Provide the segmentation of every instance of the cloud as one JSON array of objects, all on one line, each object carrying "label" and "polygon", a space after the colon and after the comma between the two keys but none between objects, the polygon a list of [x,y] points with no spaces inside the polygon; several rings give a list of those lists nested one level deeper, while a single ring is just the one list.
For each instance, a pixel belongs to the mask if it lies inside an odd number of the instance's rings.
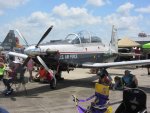
[{"label": "cloud", "polygon": [[143,18],[142,17],[141,15],[137,16],[130,16],[132,15],[128,16],[124,16],[117,14],[111,14],[113,15],[109,15],[104,18],[106,21],[104,21],[112,25],[116,25],[119,29],[126,29],[127,30],[136,29],[139,21]]},{"label": "cloud", "polygon": [[117,12],[122,13],[126,15],[127,15],[131,12],[129,11],[134,8],[134,4],[133,4],[129,2],[126,3],[120,6],[119,7],[117,10]]},{"label": "cloud", "polygon": [[3,15],[4,12],[1,10],[0,11],[0,16]]},{"label": "cloud", "polygon": [[134,8],[134,4],[132,4],[128,2],[129,3],[126,3],[122,5],[117,8],[116,13],[113,13],[104,17],[104,20],[103,20],[105,24],[115,25],[118,29],[120,33],[123,32],[125,33],[123,34],[121,35],[129,35],[139,32],[140,30],[139,24],[142,19],[143,21],[143,16],[141,15],[134,15],[134,16],[130,13],[133,8]]},{"label": "cloud", "polygon": [[[111,25],[115,25],[119,30],[118,33],[121,34],[120,30],[121,31],[125,33],[121,35],[130,35],[136,32],[136,33],[140,31],[139,25],[140,21],[144,18],[140,15],[134,16],[130,14],[130,10],[134,8],[134,5],[130,3],[127,3],[119,7],[116,12],[103,17],[97,16],[92,15],[94,14],[88,13],[90,12],[88,9],[79,7],[70,7],[64,3],[54,7],[51,12],[44,12],[40,11],[34,12],[27,17],[23,17],[19,18],[8,24],[3,27],[3,25],[0,29],[0,31],[5,31],[3,35],[4,37],[8,31],[8,27],[10,29],[14,29],[16,28],[20,30],[22,34],[26,37],[30,44],[37,43],[42,35],[47,30],[49,26],[54,25],[54,27],[51,32],[48,36],[44,41],[48,41],[51,39],[64,39],[67,34],[70,33],[85,29],[93,32],[96,34],[100,33],[99,34],[100,37],[103,37],[103,40],[108,40],[106,39],[110,37],[111,29]],[[120,13],[123,12],[125,13]]]},{"label": "cloud", "polygon": [[139,12],[140,13],[150,13],[150,6],[147,7],[134,9],[136,10],[135,11]]},{"label": "cloud", "polygon": [[[69,7],[65,4],[62,4],[53,8],[52,12],[48,13],[39,11],[33,13],[28,17],[23,17],[19,18],[11,23],[10,23],[4,26],[7,26],[2,28],[5,29],[5,27],[8,31],[8,28],[13,29],[17,28],[18,29],[22,32],[29,42],[30,43],[35,43],[38,41],[37,38],[38,36],[38,40],[40,38],[49,26],[54,25],[54,27],[51,33],[50,33],[52,37],[56,39],[60,39],[65,38],[66,34],[71,33],[69,32],[73,32],[77,31],[75,29],[79,28],[79,26],[81,31],[81,28],[94,27],[101,24],[101,17],[97,16],[93,16],[93,15],[89,13],[87,9],[78,7]],[[46,38],[45,41],[48,40],[50,40],[50,38]],[[31,41],[31,37],[32,35],[32,39]]]},{"label": "cloud", "polygon": [[9,9],[16,8],[16,7],[24,4],[28,1],[30,0],[0,0],[0,17],[3,13],[4,15],[5,9]]},{"label": "cloud", "polygon": [[87,0],[86,4],[100,7],[101,6],[102,6],[109,2],[108,0]]},{"label": "cloud", "polygon": [[88,10],[84,8],[76,7],[70,7],[70,8],[65,4],[61,4],[61,5],[54,7],[53,12],[54,15],[59,18],[59,22],[60,20],[63,24],[64,22],[64,25],[69,25],[73,26],[85,24],[84,25],[88,24],[87,25],[91,24],[89,25],[93,25],[101,22],[101,18],[100,17],[96,17],[89,13],[88,14]]},{"label": "cloud", "polygon": [[23,4],[27,2],[29,0],[0,0],[0,8],[2,9],[9,8],[13,8]]},{"label": "cloud", "polygon": [[53,13],[63,17],[72,17],[70,16],[74,17],[80,15],[89,15],[87,13],[87,9],[84,8],[74,7],[69,8],[66,4],[61,4],[61,5],[54,7],[53,12]]}]

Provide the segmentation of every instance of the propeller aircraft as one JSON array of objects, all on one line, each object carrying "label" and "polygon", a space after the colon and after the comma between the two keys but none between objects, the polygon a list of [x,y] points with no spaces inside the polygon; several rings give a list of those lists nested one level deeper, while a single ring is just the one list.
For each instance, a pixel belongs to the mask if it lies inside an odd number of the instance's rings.
[{"label": "propeller aircraft", "polygon": [[52,30],[53,26],[51,26],[44,34],[37,44],[32,46],[28,46],[24,51],[25,54],[17,53],[13,52],[9,52],[9,55],[11,55],[24,58],[25,60],[23,66],[24,64],[24,67],[31,57],[37,63],[43,65],[48,72],[52,73],[52,70],[55,70],[57,73],[53,76],[54,84],[55,82],[54,87],[56,86],[56,77],[57,79],[61,78],[61,72],[64,71],[68,71],[72,70],[76,68],[101,68],[117,66],[130,65],[140,65],[144,64],[145,65],[150,63],[150,60],[137,60],[133,61],[115,62],[114,61],[118,54],[118,50],[116,34],[117,32],[113,25],[111,40],[109,46],[104,45],[99,37],[95,36],[84,36],[82,32],[69,34],[65,39],[65,40],[60,41],[59,44],[51,43],[47,45],[40,45],[41,43],[49,33]]}]

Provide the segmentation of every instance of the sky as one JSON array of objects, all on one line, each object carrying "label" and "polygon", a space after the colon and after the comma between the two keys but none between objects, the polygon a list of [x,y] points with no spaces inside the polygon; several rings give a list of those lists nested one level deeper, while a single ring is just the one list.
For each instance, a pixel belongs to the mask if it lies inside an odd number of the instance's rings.
[{"label": "sky", "polygon": [[117,34],[118,38],[129,37],[137,37],[139,32],[144,32],[150,35],[150,4],[149,0],[0,0],[0,42],[2,42],[6,36],[9,30],[13,30],[17,29],[21,32],[28,42],[30,44],[36,44],[40,39],[46,30],[52,25],[54,26],[52,30],[43,42],[46,42],[50,40],[64,39],[70,33],[76,33],[83,30],[88,31],[93,35],[96,35],[100,37],[104,43],[109,43],[111,35],[112,25],[114,25],[117,29]]}]

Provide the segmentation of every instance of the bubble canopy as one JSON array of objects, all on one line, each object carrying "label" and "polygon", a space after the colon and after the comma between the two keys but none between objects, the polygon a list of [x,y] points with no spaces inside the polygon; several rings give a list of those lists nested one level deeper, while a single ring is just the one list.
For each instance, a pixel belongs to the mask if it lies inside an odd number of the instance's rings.
[{"label": "bubble canopy", "polygon": [[92,36],[90,32],[86,31],[81,31],[78,33],[72,33],[67,35],[65,39],[65,41],[66,39],[68,43],[74,44],[89,43],[102,43],[102,41],[100,37],[96,36]]}]

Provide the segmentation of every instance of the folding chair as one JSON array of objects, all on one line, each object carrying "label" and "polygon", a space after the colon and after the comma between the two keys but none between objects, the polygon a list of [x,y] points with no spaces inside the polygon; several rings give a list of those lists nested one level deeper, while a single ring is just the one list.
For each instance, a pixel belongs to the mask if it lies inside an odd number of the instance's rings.
[{"label": "folding chair", "polygon": [[132,88],[128,89],[125,89],[123,92],[123,100],[122,102],[119,106],[115,112],[116,113],[147,113],[146,102],[147,98],[146,93],[142,90],[138,88]]},{"label": "folding chair", "polygon": [[14,85],[17,92],[19,90],[22,85],[24,88],[24,90],[27,96],[27,91],[26,86],[25,86],[28,81],[28,79],[24,76],[26,69],[24,68],[20,68],[21,70],[19,74],[18,72],[16,76],[15,76],[13,80],[14,80],[12,83],[12,85]]},{"label": "folding chair", "polygon": [[[79,113],[112,113],[112,108],[113,107],[109,106],[109,86],[101,85],[103,84],[96,83],[95,88],[95,94],[85,100],[80,100],[73,95],[74,101],[75,102]],[[87,109],[80,106],[79,103],[82,102],[86,102],[94,98],[95,96],[95,99]]]}]

